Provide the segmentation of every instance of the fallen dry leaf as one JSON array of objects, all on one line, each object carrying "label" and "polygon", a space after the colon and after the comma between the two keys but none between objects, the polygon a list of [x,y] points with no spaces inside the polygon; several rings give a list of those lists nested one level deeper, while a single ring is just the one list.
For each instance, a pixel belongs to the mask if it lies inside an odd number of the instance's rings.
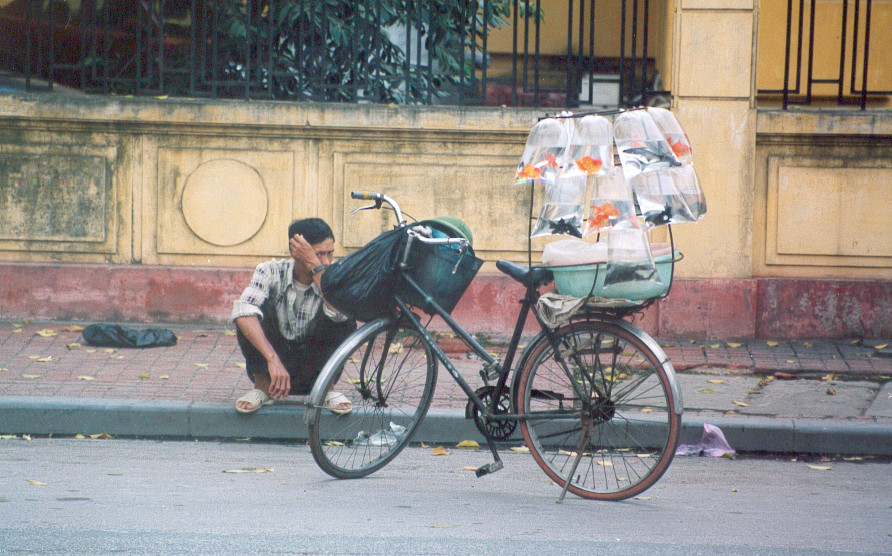
[{"label": "fallen dry leaf", "polygon": [[432,450],[432,455],[450,455],[450,452],[442,446],[438,446]]},{"label": "fallen dry leaf", "polygon": [[722,379],[708,379],[707,382],[713,384],[724,384],[726,381]]},{"label": "fallen dry leaf", "polygon": [[766,345],[767,345],[770,347],[775,347],[779,345],[779,342],[775,341],[766,341]]},{"label": "fallen dry leaf", "polygon": [[874,349],[879,350],[885,349],[888,345],[888,344],[883,343],[885,344],[882,344],[874,346]]},{"label": "fallen dry leaf", "polygon": [[43,375],[33,374],[23,374],[21,375],[23,378],[30,379],[37,379],[41,377]]},{"label": "fallen dry leaf", "polygon": [[246,363],[236,363],[236,366],[240,368],[245,369],[246,367]]},{"label": "fallen dry leaf", "polygon": [[92,434],[88,435],[93,439],[110,439],[113,437],[107,433],[103,432],[103,433]]},{"label": "fallen dry leaf", "polygon": [[95,380],[95,377],[84,375],[82,375],[77,377],[78,380],[86,381],[90,381]]},{"label": "fallen dry leaf", "polygon": [[732,400],[732,404],[733,403],[736,405],[743,407],[748,407],[749,405],[749,404],[744,402]]},{"label": "fallen dry leaf", "polygon": [[170,376],[168,375],[161,375],[160,374],[159,379],[164,380],[169,380]]},{"label": "fallen dry leaf", "polygon": [[96,353],[98,350],[94,348],[92,348],[84,350],[89,353]]},{"label": "fallen dry leaf", "polygon": [[476,471],[477,468],[472,466],[465,466],[464,465],[463,470],[472,471]]},{"label": "fallen dry leaf", "polygon": [[7,372],[10,370],[7,368],[0,368],[0,372]]},{"label": "fallen dry leaf", "polygon": [[709,388],[704,388],[698,391],[701,393],[709,394],[714,392],[715,391]]},{"label": "fallen dry leaf", "polygon": [[105,348],[103,351],[106,353],[113,353],[117,351],[115,348]]},{"label": "fallen dry leaf", "polygon": [[457,448],[461,448],[476,449],[480,447],[479,443],[475,441],[471,440],[464,440],[459,442],[456,446]]},{"label": "fallen dry leaf", "polygon": [[526,446],[520,446],[518,447],[511,447],[510,450],[520,453],[529,453],[529,448]]},{"label": "fallen dry leaf", "polygon": [[31,441],[32,439],[31,435],[23,434],[22,437],[24,440]]},{"label": "fallen dry leaf", "polygon": [[35,335],[38,335],[42,337],[51,337],[57,335],[57,331],[50,329],[42,329],[35,332]]},{"label": "fallen dry leaf", "polygon": [[76,342],[71,343],[67,344],[66,343],[66,348],[70,350],[73,350],[81,347],[81,344]]},{"label": "fallen dry leaf", "polygon": [[136,376],[139,376],[137,377],[144,380],[150,378],[150,375],[146,373],[140,373]]},{"label": "fallen dry leaf", "polygon": [[223,334],[227,336],[236,336],[236,331],[231,329],[227,329],[225,330],[224,330]]},{"label": "fallen dry leaf", "polygon": [[270,473],[274,471],[274,469],[268,468],[247,468],[245,469],[235,469],[225,470],[222,472],[227,473]]},{"label": "fallen dry leaf", "polygon": [[731,342],[727,342],[728,347],[734,348],[738,348],[742,346],[742,343]]},{"label": "fallen dry leaf", "polygon": [[812,344],[808,342],[804,342],[803,345],[805,347],[813,347],[813,344]]},{"label": "fallen dry leaf", "polygon": [[835,374],[831,372],[824,376],[823,376],[821,380],[834,380],[836,379],[836,375]]},{"label": "fallen dry leaf", "polygon": [[109,359],[115,359],[117,360],[124,359],[124,356],[120,354],[111,354],[110,356],[109,354]]},{"label": "fallen dry leaf", "polygon": [[83,326],[75,325],[70,325],[63,327],[62,330],[69,332],[81,332],[85,329]]},{"label": "fallen dry leaf", "polygon": [[48,483],[39,481],[31,479],[29,479],[28,482],[33,485],[44,486],[46,486],[50,484]]},{"label": "fallen dry leaf", "polygon": [[200,368],[208,368],[209,364],[205,363],[197,363],[198,362],[194,363],[194,365]]},{"label": "fallen dry leaf", "polygon": [[825,471],[831,470],[833,466],[823,466],[819,465],[807,464],[807,467],[814,470]]},{"label": "fallen dry leaf", "polygon": [[74,438],[77,439],[85,439],[85,436],[82,434],[76,434]]},{"label": "fallen dry leaf", "polygon": [[829,395],[835,395],[836,393],[836,389],[835,387],[831,387],[826,390],[826,394]]}]

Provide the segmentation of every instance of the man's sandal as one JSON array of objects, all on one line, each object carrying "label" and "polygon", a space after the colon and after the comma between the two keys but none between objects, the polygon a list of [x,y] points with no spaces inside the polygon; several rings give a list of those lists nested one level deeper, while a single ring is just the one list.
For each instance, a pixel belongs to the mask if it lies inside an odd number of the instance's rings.
[{"label": "man's sandal", "polygon": [[348,398],[342,393],[330,391],[326,394],[324,407],[330,411],[338,415],[342,415],[350,413],[352,410],[352,404]]},{"label": "man's sandal", "polygon": [[[261,406],[272,404],[273,400],[265,393],[258,389],[252,389],[236,401],[236,408],[238,412],[245,414],[253,413],[260,409]],[[251,406],[247,408],[238,407],[239,402],[243,402],[251,404]]]}]

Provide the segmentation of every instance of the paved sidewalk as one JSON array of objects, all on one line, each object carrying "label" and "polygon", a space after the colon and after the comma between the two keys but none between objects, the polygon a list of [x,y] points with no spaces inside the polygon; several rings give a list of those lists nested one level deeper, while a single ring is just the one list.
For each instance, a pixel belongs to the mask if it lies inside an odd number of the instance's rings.
[{"label": "paved sidewalk", "polygon": [[[234,411],[234,400],[250,387],[232,327],[157,325],[174,331],[179,341],[173,348],[111,349],[90,347],[81,338],[82,323],[0,321],[0,434],[98,434],[142,436],[300,439],[305,432],[300,399],[279,402],[247,417]],[[718,424],[735,450],[754,451],[892,455],[892,343],[885,339],[796,342],[755,340],[734,342],[690,339],[660,341],[677,372],[685,406],[683,443],[697,442],[703,423]],[[463,414],[466,398],[446,373],[441,373],[431,414],[417,440],[449,442],[480,437]],[[473,386],[479,384],[479,362],[465,352],[443,344]]]}]

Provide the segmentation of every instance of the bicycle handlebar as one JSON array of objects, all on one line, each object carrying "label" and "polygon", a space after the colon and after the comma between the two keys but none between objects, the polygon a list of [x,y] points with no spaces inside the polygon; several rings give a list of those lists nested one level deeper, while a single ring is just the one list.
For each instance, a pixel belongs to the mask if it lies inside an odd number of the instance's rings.
[{"label": "bicycle handlebar", "polygon": [[360,191],[352,191],[350,195],[352,199],[358,199],[371,200],[375,201],[374,205],[354,209],[351,213],[352,214],[362,210],[373,209],[380,209],[383,203],[387,203],[391,207],[395,214],[399,227],[407,225],[401,211],[395,200],[381,193]]}]

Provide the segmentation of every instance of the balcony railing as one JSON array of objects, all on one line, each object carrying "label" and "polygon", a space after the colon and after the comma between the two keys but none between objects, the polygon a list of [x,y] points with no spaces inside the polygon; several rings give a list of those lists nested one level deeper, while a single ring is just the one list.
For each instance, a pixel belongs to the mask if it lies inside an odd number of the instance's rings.
[{"label": "balcony railing", "polygon": [[[829,102],[839,105],[852,105],[864,110],[869,105],[888,105],[892,89],[892,75],[889,71],[888,50],[892,45],[892,28],[889,24],[892,8],[891,2],[879,0],[875,7],[873,0],[762,0],[760,8],[759,83],[767,86],[757,91],[763,99],[777,99],[784,109],[794,105],[810,105]],[[777,48],[777,34],[786,37],[782,48]]]},{"label": "balcony railing", "polygon": [[[0,8],[0,71],[21,79],[20,90],[45,90],[61,86],[86,93],[99,94],[426,104],[550,106],[573,107],[581,105],[621,106],[645,103],[662,93],[649,29],[653,29],[648,0],[613,0],[621,12],[619,28],[603,29],[603,7],[592,0],[568,0],[550,4],[569,8],[551,9],[544,15],[538,4],[529,0],[378,0],[322,2],[315,0],[135,0],[126,2],[49,0],[15,0]],[[545,19],[566,31],[566,45],[557,52],[543,50]],[[490,38],[497,29],[511,29],[511,47],[500,52],[491,48]],[[620,37],[615,48],[606,50],[599,41],[602,36]]]}]

